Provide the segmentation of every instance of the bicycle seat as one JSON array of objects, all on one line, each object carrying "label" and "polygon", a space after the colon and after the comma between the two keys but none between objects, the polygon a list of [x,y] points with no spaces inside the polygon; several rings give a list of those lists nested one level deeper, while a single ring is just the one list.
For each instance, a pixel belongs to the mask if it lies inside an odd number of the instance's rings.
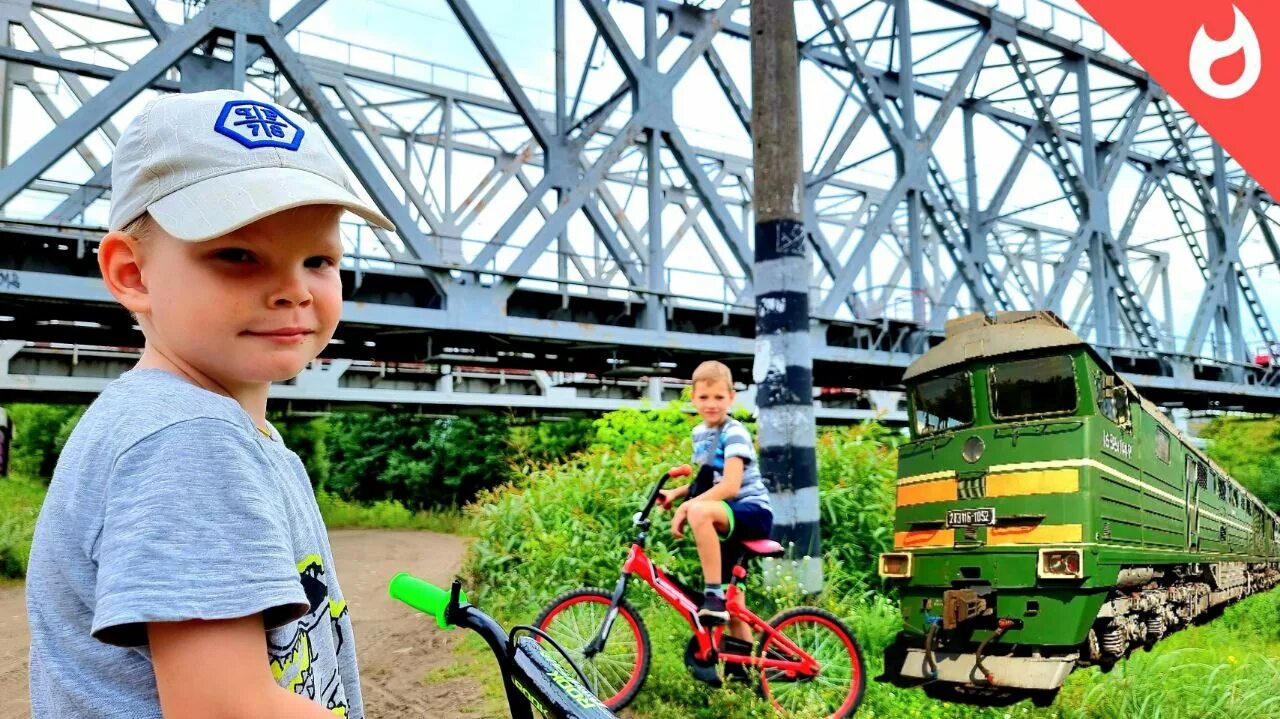
[{"label": "bicycle seat", "polygon": [[752,555],[764,557],[773,557],[780,556],[785,553],[784,547],[777,542],[769,539],[755,539],[740,542],[742,548]]}]

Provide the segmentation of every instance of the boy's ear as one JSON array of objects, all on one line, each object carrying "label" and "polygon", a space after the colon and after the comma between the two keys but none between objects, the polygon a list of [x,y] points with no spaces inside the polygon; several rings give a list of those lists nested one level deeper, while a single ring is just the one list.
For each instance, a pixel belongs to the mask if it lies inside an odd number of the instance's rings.
[{"label": "boy's ear", "polygon": [[142,277],[140,253],[137,239],[122,232],[114,231],[107,234],[100,242],[98,252],[98,261],[101,273],[108,290],[121,305],[136,315],[149,313],[151,305],[150,297]]}]

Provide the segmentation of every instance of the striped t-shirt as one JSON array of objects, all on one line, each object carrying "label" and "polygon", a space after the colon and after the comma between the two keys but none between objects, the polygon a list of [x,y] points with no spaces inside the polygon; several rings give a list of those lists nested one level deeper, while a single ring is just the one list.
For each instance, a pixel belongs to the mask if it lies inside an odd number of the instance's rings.
[{"label": "striped t-shirt", "polygon": [[700,465],[711,463],[714,471],[714,484],[722,482],[726,457],[741,457],[744,462],[743,479],[736,500],[756,504],[771,511],[770,495],[760,472],[752,438],[748,429],[737,420],[728,417],[721,426],[719,446],[713,449],[712,445],[717,429],[701,423],[692,430],[693,448],[693,463]]}]

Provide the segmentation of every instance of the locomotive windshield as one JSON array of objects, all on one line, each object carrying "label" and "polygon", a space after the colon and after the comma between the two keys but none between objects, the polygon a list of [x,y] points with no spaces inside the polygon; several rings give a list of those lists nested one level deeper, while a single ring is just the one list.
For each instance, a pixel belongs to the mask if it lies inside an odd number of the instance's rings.
[{"label": "locomotive windshield", "polygon": [[913,401],[915,412],[915,423],[917,434],[925,435],[948,430],[972,424],[974,415],[969,372],[964,371],[934,378],[923,382],[916,386],[913,392]]},{"label": "locomotive windshield", "polygon": [[1071,413],[1077,408],[1077,392],[1072,357],[1065,355],[1055,355],[1008,362],[992,366],[990,373],[990,388],[992,416],[997,419]]}]

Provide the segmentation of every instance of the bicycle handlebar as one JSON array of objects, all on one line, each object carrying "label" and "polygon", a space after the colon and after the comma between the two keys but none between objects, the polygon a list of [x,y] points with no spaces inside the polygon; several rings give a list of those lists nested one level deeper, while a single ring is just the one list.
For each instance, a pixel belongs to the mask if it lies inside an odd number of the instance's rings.
[{"label": "bicycle handlebar", "polygon": [[[692,474],[692,467],[687,464],[683,464],[662,473],[658,481],[655,485],[647,502],[640,514],[642,518],[646,518],[659,499],[659,494],[663,487],[667,479],[672,478],[684,477]],[[662,503],[663,507],[667,508],[667,503]]]}]

